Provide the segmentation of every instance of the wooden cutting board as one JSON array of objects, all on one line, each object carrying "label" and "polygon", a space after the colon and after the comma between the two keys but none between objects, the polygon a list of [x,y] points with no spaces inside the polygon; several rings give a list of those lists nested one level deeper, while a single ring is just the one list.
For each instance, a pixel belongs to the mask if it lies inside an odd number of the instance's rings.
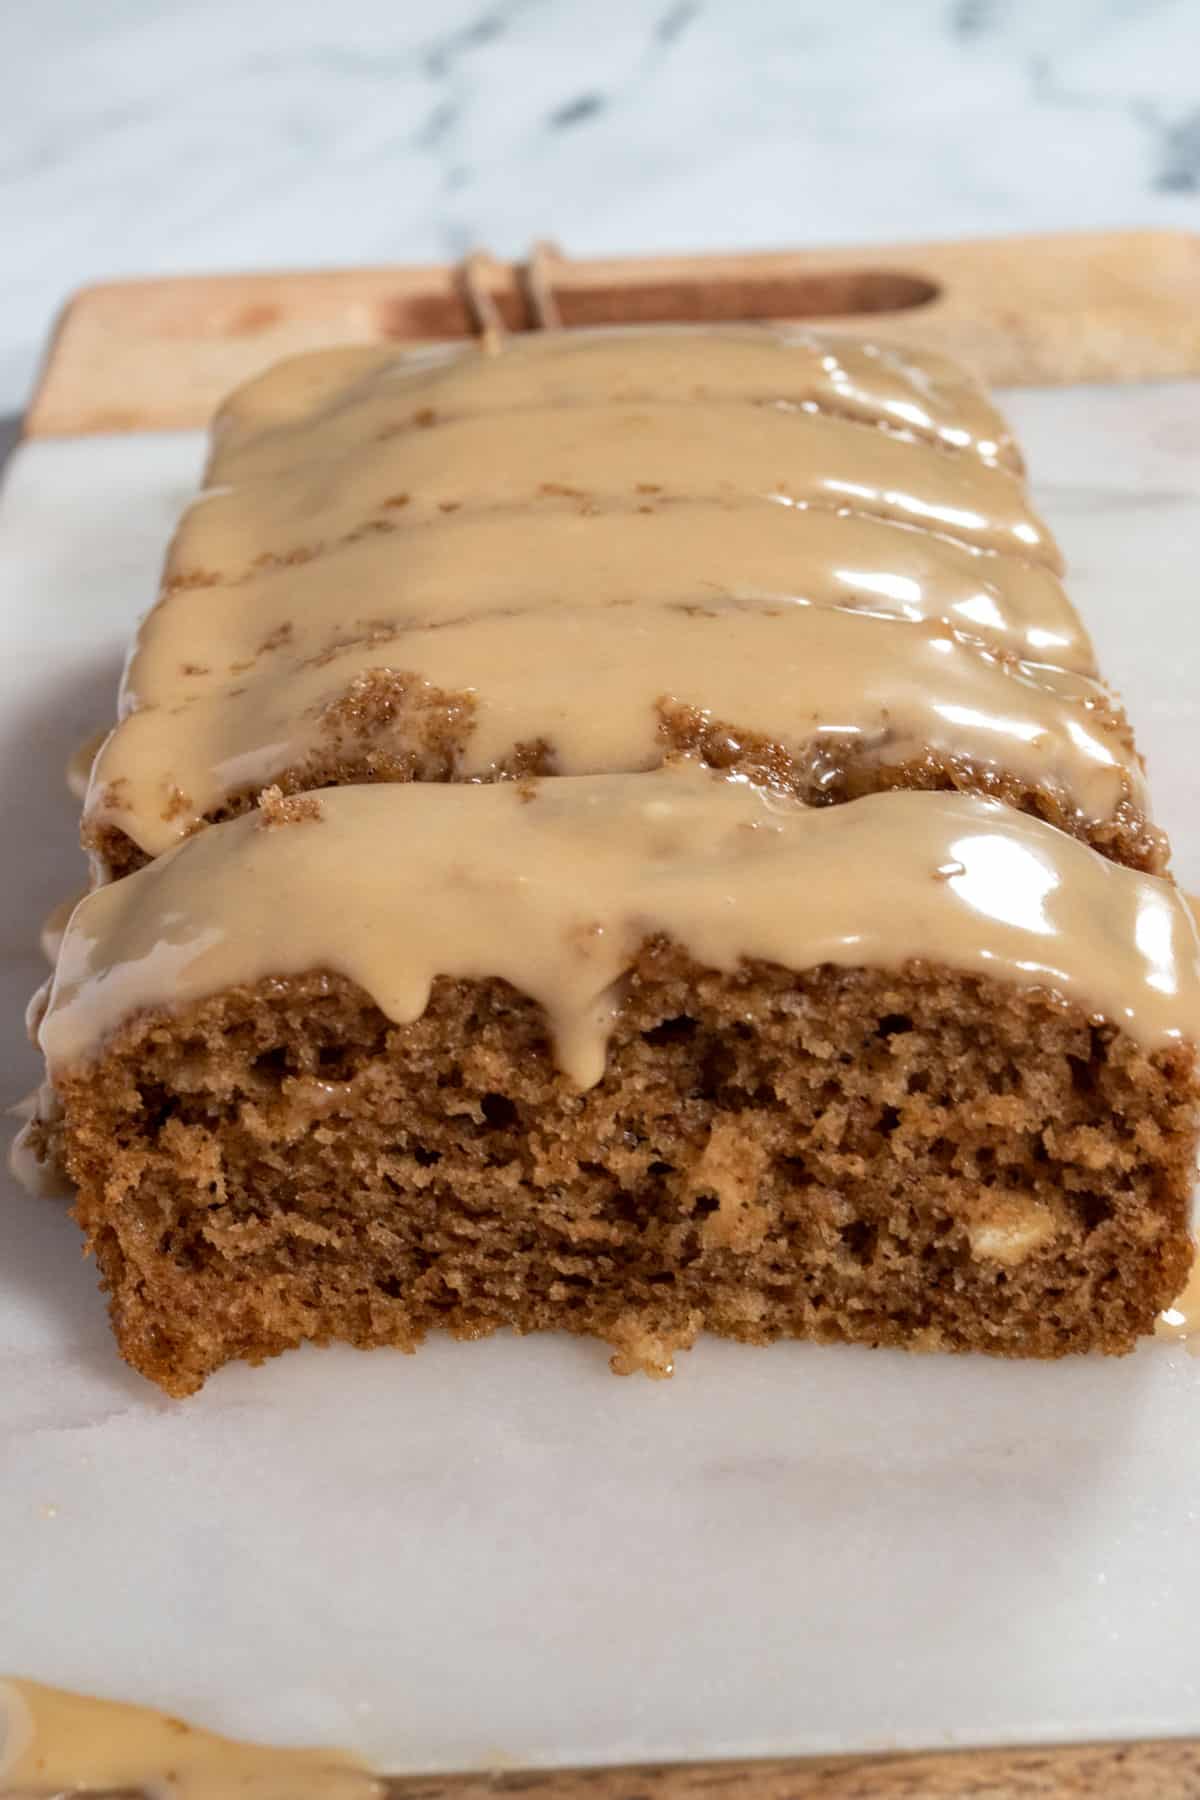
[{"label": "wooden cutting board", "polygon": [[[444,266],[129,281],[86,289],[69,303],[58,324],[24,429],[31,438],[192,428],[203,424],[227,389],[283,355],[341,342],[415,342],[469,335],[480,305],[494,308],[506,329],[698,320],[796,319],[930,345],[970,361],[994,386],[1133,381],[1200,374],[1200,237],[1156,231],[772,254],[575,261],[543,248],[524,264],[476,259],[469,292],[461,269]],[[397,1800],[470,1800],[519,1790],[561,1800],[588,1793],[596,1800],[697,1800],[712,1789],[772,1800],[819,1794],[833,1800],[894,1800],[898,1796],[1037,1796],[1110,1793],[1167,1800],[1200,1794],[1200,1738],[1153,1742],[625,1769],[399,1778],[388,1785]]]},{"label": "wooden cutting board", "polygon": [[[883,332],[896,341],[930,344],[968,362],[993,386],[1125,381],[1189,375],[1200,372],[1200,235],[1150,231],[1029,237],[951,243],[735,255],[574,261],[543,245],[525,264],[478,258],[476,276],[508,329],[527,329],[548,301],[563,325],[771,319],[809,320],[861,335]],[[415,342],[467,336],[473,328],[460,268],[442,265],[127,281],[86,288],[69,302],[57,325],[25,427],[32,437],[203,426],[224,393],[271,362],[300,351],[338,343]]]}]

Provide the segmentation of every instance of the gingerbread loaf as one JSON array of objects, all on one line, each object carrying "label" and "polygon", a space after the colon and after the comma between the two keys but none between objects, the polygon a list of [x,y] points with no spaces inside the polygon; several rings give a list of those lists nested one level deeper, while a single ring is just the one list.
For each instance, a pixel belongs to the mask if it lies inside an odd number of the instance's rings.
[{"label": "gingerbread loaf", "polygon": [[60,1115],[46,1127],[78,1184],[77,1214],[100,1265],[122,1353],[170,1393],[188,1393],[230,1357],[260,1358],[307,1339],[414,1347],[428,1330],[569,1329],[606,1340],[618,1367],[660,1371],[704,1329],[756,1342],[791,1337],[1039,1356],[1129,1349],[1184,1283],[1196,1136],[1200,955],[1192,916],[1169,880],[1131,735],[1059,581],[1059,552],[1029,504],[1012,438],[978,389],[944,362],[795,332],[581,334],[415,360],[373,350],[321,354],[284,365],[233,398],[217,421],[208,492],[186,514],[126,675],[121,722],[96,760],[83,825],[103,879],[70,920],[40,1034]]}]

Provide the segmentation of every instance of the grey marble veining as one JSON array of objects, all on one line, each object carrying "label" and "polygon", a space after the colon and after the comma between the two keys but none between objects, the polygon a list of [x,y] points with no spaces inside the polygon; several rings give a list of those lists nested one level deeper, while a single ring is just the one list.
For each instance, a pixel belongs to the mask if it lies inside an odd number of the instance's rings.
[{"label": "grey marble veining", "polygon": [[345,0],[0,0],[0,414],[21,404],[53,311],[73,287],[122,274],[451,257],[480,242],[514,253],[537,235],[555,236],[576,253],[796,244],[1129,224],[1200,225],[1200,11],[1195,0],[604,0]]}]

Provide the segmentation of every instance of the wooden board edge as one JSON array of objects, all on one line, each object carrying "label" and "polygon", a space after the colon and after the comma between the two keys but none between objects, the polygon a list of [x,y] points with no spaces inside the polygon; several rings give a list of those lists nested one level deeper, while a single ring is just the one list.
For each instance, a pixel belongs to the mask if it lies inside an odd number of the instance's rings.
[{"label": "wooden board edge", "polygon": [[1063,1796],[1121,1796],[1121,1800],[1194,1800],[1200,1793],[1200,1739],[1184,1738],[1107,1743],[645,1766],[387,1778],[382,1787],[387,1800],[535,1800],[712,1800],[715,1794],[722,1800],[1063,1800]]},{"label": "wooden board edge", "polygon": [[[1200,1738],[1176,1738],[1122,1742],[693,1763],[492,1771],[364,1777],[361,1791],[372,1800],[624,1800],[769,1800],[1068,1800],[1109,1800],[1195,1800],[1200,1794]],[[94,1800],[148,1800],[141,1788],[71,1789]]]},{"label": "wooden board edge", "polygon": [[[1070,234],[788,251],[571,260],[555,252],[542,264],[566,323],[785,317],[937,348],[972,364],[992,386],[1136,380],[1200,374],[1200,234],[1158,230]],[[24,427],[28,438],[203,426],[225,393],[283,356],[336,343],[413,343],[464,335],[470,328],[458,270],[450,264],[157,278],[101,283],[82,289],[67,302],[54,327]],[[485,284],[511,328],[528,320],[526,265],[483,259]]]}]

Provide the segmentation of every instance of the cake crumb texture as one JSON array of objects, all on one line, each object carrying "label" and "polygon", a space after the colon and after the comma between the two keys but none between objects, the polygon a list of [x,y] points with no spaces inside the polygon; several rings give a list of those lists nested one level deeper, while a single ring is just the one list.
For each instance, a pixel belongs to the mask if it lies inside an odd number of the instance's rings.
[{"label": "cake crumb texture", "polygon": [[258,823],[261,829],[272,829],[287,825],[319,821],[323,815],[319,795],[307,793],[286,796],[277,785],[263,790],[259,797],[257,813]]},{"label": "cake crumb texture", "polygon": [[231,1357],[259,1361],[306,1339],[413,1348],[436,1326],[470,1339],[498,1330],[562,1329],[603,1339],[618,1371],[663,1374],[703,1329],[758,1345],[781,1337],[1050,1358],[1078,1350],[1128,1351],[1186,1280],[1195,1074],[1190,1045],[1148,1050],[1074,1006],[923,963],[899,970],[819,968],[800,975],[759,963],[727,975],[703,968],[666,940],[648,941],[629,972],[602,1082],[582,1094],[555,1068],[541,1009],[500,981],[438,981],[422,1018],[396,1026],[346,978],[318,972],[230,989],[176,1016],[150,1012],[126,1022],[93,1065],[64,1075],[63,1150],[80,1190],[77,1213],[102,1272],[122,1354],[170,1394],[187,1395]]}]

